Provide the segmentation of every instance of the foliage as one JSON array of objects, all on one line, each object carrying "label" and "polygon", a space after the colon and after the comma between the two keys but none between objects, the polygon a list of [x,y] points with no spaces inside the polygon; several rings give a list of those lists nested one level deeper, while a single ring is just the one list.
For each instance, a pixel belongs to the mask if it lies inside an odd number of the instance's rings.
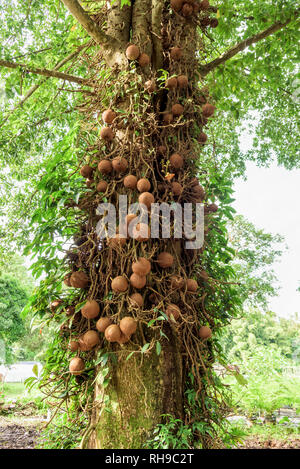
[{"label": "foliage", "polygon": [[229,225],[228,229],[229,233],[229,245],[234,249],[234,258],[232,263],[239,285],[240,294],[244,301],[244,307],[251,305],[267,307],[267,302],[269,298],[276,295],[278,290],[275,285],[277,280],[272,267],[275,262],[278,261],[283,252],[283,237],[277,234],[273,235],[265,232],[261,229],[257,229],[252,223],[248,221],[241,215],[237,215]]},{"label": "foliage", "polygon": [[272,414],[275,410],[287,405],[292,407],[299,411],[300,407],[299,388],[300,382],[300,378],[292,378],[283,374],[284,369],[290,365],[290,361],[285,358],[276,347],[271,346],[267,348],[262,346],[256,346],[254,350],[243,351],[241,360],[238,364],[241,371],[247,380],[247,386],[242,386],[232,378],[228,378],[227,382],[231,383],[231,388],[233,392],[233,399],[237,408],[249,414],[253,414],[257,412],[263,412],[267,414]]},{"label": "foliage", "polygon": [[[69,413],[63,412],[59,415],[41,432],[37,445],[37,449],[74,449],[78,448],[81,438],[82,433],[88,422],[87,417],[83,414],[79,415],[75,418],[72,419],[72,409]],[[72,421],[72,425],[70,425],[70,420]]]},{"label": "foliage", "polygon": [[231,324],[224,331],[221,339],[224,351],[229,363],[241,363],[243,360],[244,353],[254,353],[258,346],[275,349],[279,351],[283,357],[290,360],[295,359],[294,364],[297,364],[300,342],[299,343],[300,324],[298,318],[278,318],[275,313],[269,312],[264,313],[257,309],[251,309],[243,315],[243,318],[233,320]]}]

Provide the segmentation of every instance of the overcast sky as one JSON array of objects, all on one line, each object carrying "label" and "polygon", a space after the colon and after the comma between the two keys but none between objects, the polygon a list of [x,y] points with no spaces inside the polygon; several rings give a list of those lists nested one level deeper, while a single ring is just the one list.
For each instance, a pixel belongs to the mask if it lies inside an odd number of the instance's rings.
[{"label": "overcast sky", "polygon": [[288,249],[281,258],[281,262],[274,264],[274,269],[278,277],[281,288],[278,296],[270,301],[269,308],[280,316],[288,316],[296,312],[300,312],[300,293],[296,291],[300,284],[300,212],[299,208],[300,194],[300,170],[287,171],[283,168],[274,165],[267,169],[258,167],[250,162],[247,166],[247,181],[238,180],[235,185],[235,198],[234,207],[238,213],[243,215],[258,228],[261,228],[270,233],[278,233],[284,236]]}]

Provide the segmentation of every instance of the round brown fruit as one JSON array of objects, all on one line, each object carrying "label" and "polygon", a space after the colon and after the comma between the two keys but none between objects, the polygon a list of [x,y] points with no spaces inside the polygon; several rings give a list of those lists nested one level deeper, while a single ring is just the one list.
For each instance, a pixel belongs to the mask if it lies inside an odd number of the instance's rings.
[{"label": "round brown fruit", "polygon": [[111,161],[104,159],[100,161],[98,165],[98,171],[102,174],[107,175],[111,173],[112,171],[112,165]]},{"label": "round brown fruit", "polygon": [[113,290],[118,293],[125,292],[128,288],[128,282],[126,278],[122,276],[117,276],[117,277],[113,279],[111,284],[112,290]]},{"label": "round brown fruit", "polygon": [[183,5],[184,1],[185,0],[171,0],[170,4],[172,9],[177,12],[179,12],[181,9]]},{"label": "round brown fruit", "polygon": [[128,166],[128,163],[126,159],[122,157],[117,157],[112,160],[112,166],[114,170],[118,173],[121,173],[126,171]]},{"label": "round brown fruit", "polygon": [[136,332],[137,326],[137,322],[131,317],[123,317],[125,318],[121,319],[119,326],[122,332],[125,336],[129,337]]},{"label": "round brown fruit", "polygon": [[211,18],[210,22],[210,26],[213,28],[217,28],[219,23],[218,19],[216,18]]},{"label": "round brown fruit", "polygon": [[171,113],[165,113],[163,117],[163,119],[164,123],[169,125],[170,124],[173,122],[173,114]]},{"label": "round brown fruit", "polygon": [[211,327],[205,326],[201,326],[199,332],[199,336],[203,339],[207,339],[211,337],[212,336],[212,332],[210,328]]},{"label": "round brown fruit", "polygon": [[72,274],[70,273],[66,275],[65,276],[63,281],[66,286],[70,287],[72,286],[70,282],[70,279]]},{"label": "round brown fruit", "polygon": [[215,107],[215,106],[209,103],[206,103],[202,108],[202,112],[203,116],[207,118],[212,116],[214,113],[216,108]]},{"label": "round brown fruit", "polygon": [[99,181],[96,187],[97,192],[100,192],[105,193],[107,189],[108,185],[108,183],[106,181],[102,180],[100,181]]},{"label": "round brown fruit", "polygon": [[198,136],[197,141],[198,139],[198,142],[203,144],[206,143],[206,142],[208,138],[207,134],[206,134],[203,132],[201,132]]},{"label": "round brown fruit", "polygon": [[100,310],[99,304],[94,300],[90,300],[92,301],[87,301],[83,307],[81,309],[82,316],[88,319],[92,319],[96,318],[99,314]]},{"label": "round brown fruit", "polygon": [[177,77],[177,79],[178,85],[180,89],[184,89],[188,87],[188,79],[186,75],[181,75]]},{"label": "round brown fruit", "polygon": [[186,283],[187,291],[190,292],[194,293],[197,292],[198,286],[198,284],[196,280],[192,279],[187,279]]},{"label": "round brown fruit", "polygon": [[149,80],[147,81],[146,81],[144,85],[144,89],[150,93],[151,93],[155,92],[157,88],[156,89],[156,85],[155,80]]},{"label": "round brown fruit", "polygon": [[172,112],[174,116],[178,116],[182,115],[184,111],[184,107],[181,104],[177,103],[172,106]]},{"label": "round brown fruit", "polygon": [[200,9],[203,10],[207,10],[210,6],[210,4],[208,0],[204,0],[200,2]]},{"label": "round brown fruit", "polygon": [[176,153],[175,153],[171,155],[170,160],[171,166],[176,169],[180,169],[182,168],[184,164],[184,160],[182,156]]},{"label": "round brown fruit", "polygon": [[150,229],[147,224],[142,223],[138,223],[135,228],[136,234],[132,236],[133,238],[139,242],[148,241],[150,237],[151,233]]},{"label": "round brown fruit", "polygon": [[171,184],[171,188],[173,195],[178,196],[180,196],[182,194],[183,188],[180,183],[176,182],[172,182]]},{"label": "round brown fruit", "polygon": [[202,279],[206,281],[209,279],[209,276],[206,271],[202,270],[199,274]]},{"label": "round brown fruit", "polygon": [[143,192],[139,197],[139,204],[143,204],[149,209],[151,208],[151,204],[154,203],[155,200],[153,195],[151,193],[147,192]]},{"label": "round brown fruit", "polygon": [[137,307],[141,308],[142,307],[144,302],[143,299],[142,295],[138,293],[133,293],[129,298],[129,300],[131,304],[133,307]]},{"label": "round brown fruit", "polygon": [[116,117],[116,113],[112,110],[110,109],[106,109],[102,114],[102,120],[107,124],[112,124],[112,123]]},{"label": "round brown fruit", "polygon": [[133,175],[129,175],[125,177],[123,182],[124,186],[125,187],[129,189],[135,189],[137,184],[137,177]]},{"label": "round brown fruit", "polygon": [[91,349],[100,343],[100,339],[98,334],[97,332],[93,330],[88,330],[82,337],[82,338],[85,344]]},{"label": "round brown fruit", "polygon": [[130,282],[133,287],[137,289],[141,289],[145,287],[146,283],[146,276],[142,276],[138,275],[135,273],[133,273],[130,277]]},{"label": "round brown fruit", "polygon": [[160,155],[165,155],[165,154],[167,150],[167,148],[163,145],[159,146],[157,149],[157,153]]},{"label": "round brown fruit", "polygon": [[93,172],[94,171],[92,167],[88,165],[84,165],[80,170],[80,174],[85,178],[90,178],[92,176]]},{"label": "round brown fruit", "polygon": [[214,204],[210,204],[208,207],[209,211],[213,213],[217,212],[218,211],[218,207],[217,205],[213,203]]},{"label": "round brown fruit", "polygon": [[132,221],[137,218],[137,215],[133,214],[128,214],[127,216],[126,214],[125,220],[127,227],[131,222]]},{"label": "round brown fruit", "polygon": [[172,276],[170,280],[171,280],[171,288],[174,289],[180,289],[184,288],[185,284],[185,280],[181,277],[177,276]]},{"label": "round brown fruit", "polygon": [[105,337],[107,341],[112,342],[118,342],[121,338],[121,331],[119,326],[115,324],[112,324],[105,329]]},{"label": "round brown fruit", "polygon": [[109,127],[103,127],[100,132],[100,137],[104,140],[108,142],[111,142],[114,138],[114,134],[113,130]]},{"label": "round brown fruit", "polygon": [[184,17],[191,17],[189,16],[193,15],[194,9],[193,11],[193,6],[187,3],[185,3],[182,8],[181,12]]},{"label": "round brown fruit", "polygon": [[82,373],[84,371],[85,367],[84,361],[80,358],[78,357],[74,357],[70,362],[69,366],[69,370],[72,375],[78,375]]},{"label": "round brown fruit", "polygon": [[145,53],[143,53],[139,56],[138,61],[139,65],[142,67],[144,67],[150,64],[150,57]]},{"label": "round brown fruit", "polygon": [[140,50],[139,50],[138,46],[131,44],[133,45],[128,46],[126,50],[126,55],[127,59],[131,61],[136,60],[137,60],[140,54]]},{"label": "round brown fruit", "polygon": [[78,272],[73,272],[70,278],[70,283],[72,287],[77,288],[85,288],[88,286],[89,280],[88,276],[83,272],[81,271],[76,271]]},{"label": "round brown fruit", "polygon": [[204,200],[205,196],[205,192],[202,186],[198,184],[197,186],[192,187],[192,191],[194,195],[198,198],[202,200]]},{"label": "round brown fruit", "polygon": [[174,262],[174,258],[170,253],[166,252],[161,252],[158,256],[157,260],[158,264],[161,268],[168,268],[172,266]]},{"label": "round brown fruit", "polygon": [[151,264],[149,260],[145,258],[141,257],[138,260],[132,264],[132,271],[136,274],[140,276],[144,276],[150,273],[151,269]]},{"label": "round brown fruit", "polygon": [[173,60],[177,61],[181,59],[182,55],[182,49],[178,47],[173,47],[170,51],[170,55]]},{"label": "round brown fruit", "polygon": [[175,321],[179,319],[181,312],[178,306],[174,304],[169,304],[166,310],[166,314],[168,317],[170,319],[174,321],[175,319]]},{"label": "round brown fruit", "polygon": [[80,351],[85,352],[89,351],[90,349],[90,348],[84,341],[82,336],[78,339],[79,349]]},{"label": "round brown fruit", "polygon": [[178,81],[176,77],[173,77],[169,78],[166,82],[165,87],[169,89],[176,89],[178,85]]},{"label": "round brown fruit", "polygon": [[121,345],[122,345],[130,341],[130,337],[127,336],[122,333],[121,332],[121,336],[119,341],[117,342]]},{"label": "round brown fruit", "polygon": [[74,352],[78,350],[79,346],[79,345],[78,341],[75,341],[71,340],[68,345],[68,349],[72,352]]},{"label": "round brown fruit", "polygon": [[96,329],[100,332],[104,333],[107,327],[108,327],[112,324],[112,320],[110,318],[106,317],[103,317],[99,319],[96,324]]},{"label": "round brown fruit", "polygon": [[125,246],[126,242],[126,237],[124,237],[123,232],[121,236],[121,234],[117,233],[113,238],[108,238],[108,244],[112,247],[114,248],[115,247]]},{"label": "round brown fruit", "polygon": [[137,183],[137,187],[138,191],[142,193],[144,192],[148,192],[150,189],[151,185],[148,179],[144,178],[140,179],[139,179]]}]

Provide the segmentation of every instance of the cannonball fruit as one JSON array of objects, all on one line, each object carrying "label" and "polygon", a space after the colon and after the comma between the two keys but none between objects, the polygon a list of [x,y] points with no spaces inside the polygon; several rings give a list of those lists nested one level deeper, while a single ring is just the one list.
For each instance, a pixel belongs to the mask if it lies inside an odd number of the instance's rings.
[{"label": "cannonball fruit", "polygon": [[121,319],[119,326],[123,334],[128,337],[135,333],[137,328],[137,322],[131,317],[123,317],[125,318]]},{"label": "cannonball fruit", "polygon": [[139,179],[137,183],[137,187],[138,191],[142,193],[144,192],[148,192],[150,189],[151,185],[148,179],[144,178],[140,179]]},{"label": "cannonball fruit", "polygon": [[181,12],[184,17],[190,17],[193,13],[194,11],[193,6],[188,4],[189,3],[185,3],[182,8]]},{"label": "cannonball fruit", "polygon": [[177,61],[181,59],[182,55],[182,49],[178,47],[173,47],[170,52],[170,55],[173,60]]},{"label": "cannonball fruit", "polygon": [[111,284],[112,290],[113,290],[118,293],[125,292],[128,288],[128,282],[126,278],[122,276],[117,276],[117,277],[113,279]]},{"label": "cannonball fruit", "polygon": [[68,345],[69,350],[72,352],[74,352],[78,350],[79,346],[78,342],[73,340],[71,340]]},{"label": "cannonball fruit", "polygon": [[151,270],[151,265],[150,261],[145,258],[141,257],[138,260],[132,264],[132,271],[136,274],[142,276],[148,275]]},{"label": "cannonball fruit", "polygon": [[66,286],[70,287],[72,286],[70,280],[72,274],[71,273],[66,275],[65,276],[63,281]]},{"label": "cannonball fruit", "polygon": [[128,342],[129,342],[130,338],[131,337],[124,335],[126,334],[121,333],[121,336],[119,340],[118,341],[119,344],[122,345]]},{"label": "cannonball fruit", "polygon": [[125,220],[127,227],[131,222],[131,221],[135,220],[137,217],[137,215],[133,214],[128,214],[127,216],[126,214]]},{"label": "cannonball fruit", "polygon": [[103,159],[103,160],[100,161],[98,165],[98,171],[103,174],[106,175],[110,174],[111,173],[113,168],[112,165],[111,161]]},{"label": "cannonball fruit", "polygon": [[172,106],[172,112],[174,116],[178,116],[182,115],[184,111],[184,107],[181,104],[177,103]]},{"label": "cannonball fruit", "polygon": [[96,329],[100,332],[105,332],[106,328],[110,326],[112,324],[112,320],[110,318],[106,317],[103,317],[99,319],[96,324]]},{"label": "cannonball fruit", "polygon": [[205,103],[202,108],[202,112],[203,116],[207,118],[212,116],[214,113],[216,108],[215,107],[215,106],[209,103]]},{"label": "cannonball fruit", "polygon": [[143,192],[139,197],[139,204],[143,204],[149,209],[151,208],[151,204],[154,203],[155,200],[153,195],[151,193],[147,192]]},{"label": "cannonball fruit", "polygon": [[91,349],[100,343],[100,339],[98,334],[97,332],[93,330],[88,330],[82,337],[82,338],[85,344]]},{"label": "cannonball fruit", "polygon": [[175,318],[175,320],[179,319],[180,315],[180,310],[178,306],[174,304],[169,304],[166,310],[166,315],[170,318],[168,319],[174,320]]},{"label": "cannonball fruit", "polygon": [[82,373],[84,371],[85,367],[84,361],[80,358],[78,357],[74,357],[70,362],[69,366],[69,370],[72,375],[78,375]]},{"label": "cannonball fruit", "polygon": [[149,80],[147,81],[146,81],[144,85],[144,89],[150,93],[151,93],[155,92],[157,88],[156,85],[155,81],[153,80]]},{"label": "cannonball fruit", "polygon": [[129,175],[125,177],[123,182],[124,186],[125,187],[129,189],[135,189],[137,185],[137,180],[136,176],[132,175]]},{"label": "cannonball fruit", "polygon": [[76,271],[78,272],[73,272],[70,278],[70,283],[72,287],[77,288],[85,288],[88,286],[89,280],[87,276],[84,272],[80,271]]},{"label": "cannonball fruit", "polygon": [[58,308],[61,303],[62,305],[62,301],[61,299],[57,299],[57,300],[52,301],[50,305],[50,310],[53,312]]},{"label": "cannonball fruit", "polygon": [[204,0],[200,2],[200,9],[203,10],[207,10],[210,6],[210,4],[208,0]]},{"label": "cannonball fruit", "polygon": [[112,129],[109,127],[103,127],[100,132],[100,137],[104,140],[108,142],[110,142],[112,141],[114,137],[114,133]]},{"label": "cannonball fruit", "polygon": [[186,283],[187,291],[190,292],[194,293],[197,292],[198,286],[197,281],[193,279],[187,279]]},{"label": "cannonball fruit", "polygon": [[72,316],[75,312],[75,307],[71,306],[68,306],[66,309],[66,315],[68,316]]},{"label": "cannonball fruit", "polygon": [[133,287],[137,289],[141,289],[145,287],[146,283],[146,276],[141,276],[135,273],[133,273],[130,277],[130,282]]},{"label": "cannonball fruit", "polygon": [[177,77],[178,87],[181,89],[187,88],[188,84],[188,80],[187,76],[183,75],[181,75]]},{"label": "cannonball fruit", "polygon": [[176,182],[172,182],[171,184],[171,188],[172,192],[175,196],[180,196],[183,190],[183,188],[180,183]]},{"label": "cannonball fruit", "polygon": [[179,12],[181,9],[183,5],[184,1],[185,0],[171,0],[170,5],[171,3],[171,7],[174,11]]},{"label": "cannonball fruit", "polygon": [[135,233],[132,233],[132,237],[136,240],[140,242],[147,241],[149,240],[151,233],[150,229],[147,224],[142,223],[138,223],[135,228]]},{"label": "cannonball fruit", "polygon": [[135,307],[142,307],[144,302],[143,299],[142,295],[141,295],[138,293],[134,293],[129,297],[129,301],[132,306]]},{"label": "cannonball fruit", "polygon": [[206,142],[208,138],[207,134],[206,134],[203,132],[201,132],[198,136],[197,140],[198,140],[199,143],[206,143]]},{"label": "cannonball fruit", "polygon": [[157,260],[158,265],[162,268],[168,268],[172,266],[174,262],[174,258],[170,253],[166,252],[163,252],[159,254]]},{"label": "cannonball fruit", "polygon": [[199,336],[203,339],[207,339],[211,337],[212,336],[212,332],[210,328],[211,327],[205,326],[201,326],[199,332]]},{"label": "cannonball fruit", "polygon": [[170,280],[171,280],[171,288],[174,289],[180,289],[184,288],[185,284],[185,280],[181,277],[177,276],[172,276]]},{"label": "cannonball fruit", "polygon": [[118,173],[120,173],[125,172],[128,166],[128,163],[126,159],[122,157],[117,157],[112,160],[112,166],[114,170]]},{"label": "cannonball fruit", "polygon": [[117,342],[120,340],[121,336],[121,331],[119,326],[115,324],[112,324],[105,329],[105,337],[107,341],[112,342]]},{"label": "cannonball fruit", "polygon": [[108,185],[108,183],[106,181],[102,180],[100,181],[99,181],[96,187],[97,192],[102,192],[102,193],[106,192]]},{"label": "cannonball fruit", "polygon": [[171,155],[170,160],[171,166],[176,169],[180,169],[182,168],[184,164],[184,160],[182,156],[179,154],[175,153]]},{"label": "cannonball fruit", "polygon": [[99,314],[100,313],[100,309],[99,304],[94,300],[90,300],[92,301],[87,301],[83,307],[81,309],[82,316],[88,319],[92,319],[96,318]]},{"label": "cannonball fruit", "polygon": [[163,117],[163,120],[165,124],[171,124],[173,121],[173,114],[171,113],[165,113]]},{"label": "cannonball fruit", "polygon": [[106,109],[102,114],[102,120],[107,124],[112,124],[112,123],[116,117],[116,113],[110,109]]},{"label": "cannonball fruit", "polygon": [[131,44],[133,45],[128,46],[126,50],[126,55],[127,59],[131,61],[136,60],[137,60],[140,54],[140,50],[139,50],[138,46]]},{"label": "cannonball fruit", "polygon": [[145,66],[149,65],[150,61],[150,57],[145,53],[143,53],[139,56],[138,61],[138,62],[141,67],[145,67]]},{"label": "cannonball fruit", "polygon": [[93,169],[92,167],[88,165],[84,165],[80,170],[80,174],[85,178],[89,178],[91,177],[93,173]]},{"label": "cannonball fruit", "polygon": [[176,89],[178,85],[178,81],[176,77],[173,77],[169,78],[166,82],[165,86],[167,87],[165,88],[172,89]]}]

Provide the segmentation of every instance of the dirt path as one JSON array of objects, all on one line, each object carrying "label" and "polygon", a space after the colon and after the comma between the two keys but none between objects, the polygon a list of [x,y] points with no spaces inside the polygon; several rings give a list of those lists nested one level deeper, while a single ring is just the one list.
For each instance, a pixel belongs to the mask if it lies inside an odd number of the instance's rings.
[{"label": "dirt path", "polygon": [[239,449],[300,449],[300,439],[298,438],[291,437],[285,440],[277,440],[271,439],[267,440],[257,437],[252,437],[246,439],[243,444],[239,446]]},{"label": "dirt path", "polygon": [[0,449],[32,449],[35,447],[38,436],[40,432],[41,418],[21,418],[23,419],[5,418],[0,416]]}]

